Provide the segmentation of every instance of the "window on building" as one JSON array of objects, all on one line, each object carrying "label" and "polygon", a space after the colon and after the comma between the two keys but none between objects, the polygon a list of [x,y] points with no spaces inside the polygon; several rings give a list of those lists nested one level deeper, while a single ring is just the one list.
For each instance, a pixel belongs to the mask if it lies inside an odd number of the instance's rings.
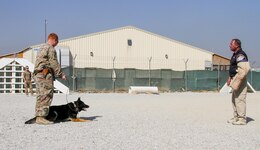
[{"label": "window on building", "polygon": [[6,66],[6,70],[12,70],[12,67],[10,66]]},{"label": "window on building", "polygon": [[11,88],[11,84],[6,84],[6,88]]},{"label": "window on building", "polygon": [[11,78],[6,78],[6,82],[11,82]]},{"label": "window on building", "polygon": [[15,82],[21,82],[22,80],[22,78],[17,78],[16,77]]},{"label": "window on building", "polygon": [[22,67],[20,66],[16,66],[16,70],[18,71],[22,70]]},{"label": "window on building", "polygon": [[128,46],[132,46],[132,41],[133,40],[129,39],[127,41]]},{"label": "window on building", "polygon": [[168,54],[165,54],[165,58],[168,59]]},{"label": "window on building", "polygon": [[6,72],[6,76],[12,76],[12,72]]},{"label": "window on building", "polygon": [[21,88],[23,87],[19,84],[17,84],[16,83],[15,88]]},{"label": "window on building", "polygon": [[211,70],[212,68],[212,62],[211,61],[207,61],[206,59],[205,64],[205,70]]},{"label": "window on building", "polygon": [[21,72],[17,72],[14,74],[18,77],[22,76],[22,73]]}]

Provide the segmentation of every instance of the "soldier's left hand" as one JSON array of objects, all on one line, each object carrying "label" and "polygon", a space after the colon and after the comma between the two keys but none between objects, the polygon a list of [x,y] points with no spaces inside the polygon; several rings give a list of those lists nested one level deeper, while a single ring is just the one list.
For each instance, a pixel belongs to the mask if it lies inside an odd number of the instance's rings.
[{"label": "soldier's left hand", "polygon": [[66,75],[64,73],[61,78],[61,79],[66,80],[67,80]]}]

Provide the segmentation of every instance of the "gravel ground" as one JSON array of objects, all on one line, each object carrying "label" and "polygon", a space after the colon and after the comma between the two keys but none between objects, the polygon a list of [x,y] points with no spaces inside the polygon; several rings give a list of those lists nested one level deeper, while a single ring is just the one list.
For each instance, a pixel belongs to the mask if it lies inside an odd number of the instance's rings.
[{"label": "gravel ground", "polygon": [[[73,122],[64,122],[46,126],[34,124],[25,126],[24,122],[34,116],[35,97],[28,97],[24,95],[0,94],[0,115],[1,119],[0,126],[0,138],[1,150],[10,149],[15,150],[28,149],[32,150],[51,149],[57,150],[72,149],[105,150],[171,150],[175,149],[178,150],[200,149],[233,150],[260,149],[260,115],[259,111],[260,101],[260,93],[252,94],[248,94],[247,101],[247,108],[248,124],[245,126],[235,126],[227,123],[227,119],[232,118],[231,94],[207,93],[165,93],[158,95],[148,95],[144,94],[136,95],[131,95],[126,93],[120,94],[102,94],[76,93],[67,95],[68,101],[74,101],[79,97],[90,106],[87,112],[82,112],[77,116],[93,120],[90,122],[79,123]],[[66,103],[66,95],[60,94],[56,94],[52,105],[62,104]]]}]

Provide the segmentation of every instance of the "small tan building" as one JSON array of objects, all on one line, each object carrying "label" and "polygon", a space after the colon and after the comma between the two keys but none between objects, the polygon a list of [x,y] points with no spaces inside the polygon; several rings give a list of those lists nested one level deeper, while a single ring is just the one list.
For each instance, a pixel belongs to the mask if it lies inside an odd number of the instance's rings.
[{"label": "small tan building", "polygon": [[213,57],[212,61],[213,63],[212,69],[215,70],[229,70],[230,63],[230,59],[227,58],[219,55],[218,54],[214,54]]},{"label": "small tan building", "polygon": [[25,48],[25,49],[18,52],[8,54],[2,55],[0,55],[0,59],[3,58],[23,58],[24,57],[24,53],[29,50],[31,49],[29,48]]}]

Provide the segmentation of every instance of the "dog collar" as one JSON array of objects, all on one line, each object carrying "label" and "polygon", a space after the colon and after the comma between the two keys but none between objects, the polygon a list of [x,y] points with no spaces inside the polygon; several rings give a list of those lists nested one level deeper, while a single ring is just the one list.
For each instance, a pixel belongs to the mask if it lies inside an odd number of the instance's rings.
[{"label": "dog collar", "polygon": [[77,112],[79,111],[78,108],[74,102],[73,104]]}]

